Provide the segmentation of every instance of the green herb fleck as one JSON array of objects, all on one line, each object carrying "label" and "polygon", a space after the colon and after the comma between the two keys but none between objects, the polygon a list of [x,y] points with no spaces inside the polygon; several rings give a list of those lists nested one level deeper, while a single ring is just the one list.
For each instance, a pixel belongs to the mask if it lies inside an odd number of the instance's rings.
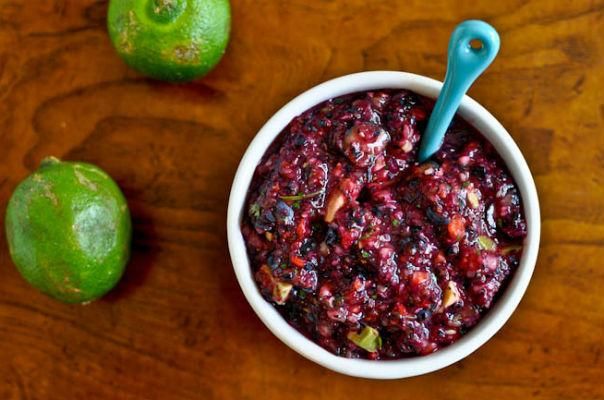
[{"label": "green herb fleck", "polygon": [[321,190],[314,192],[306,194],[302,194],[302,193],[295,195],[279,196],[281,200],[290,201],[298,201],[306,199],[312,198],[322,193],[323,193],[324,189],[321,189]]},{"label": "green herb fleck", "polygon": [[364,258],[368,258],[372,255],[370,253],[364,250],[361,251],[361,256]]},{"label": "green herb fleck", "polygon": [[299,209],[301,205],[301,201],[299,200],[297,201],[296,201],[292,204],[292,208],[297,209]]},{"label": "green herb fleck", "polygon": [[463,182],[462,186],[463,188],[467,188],[470,184],[470,182],[468,181],[464,181],[466,182]]},{"label": "green herb fleck", "polygon": [[392,219],[392,223],[391,221],[393,227],[395,227],[399,226],[401,222],[399,220],[395,219],[393,221]]},{"label": "green herb fleck", "polygon": [[253,217],[258,218],[260,215],[261,209],[259,204],[258,203],[254,203],[250,205],[249,210],[249,215]]}]

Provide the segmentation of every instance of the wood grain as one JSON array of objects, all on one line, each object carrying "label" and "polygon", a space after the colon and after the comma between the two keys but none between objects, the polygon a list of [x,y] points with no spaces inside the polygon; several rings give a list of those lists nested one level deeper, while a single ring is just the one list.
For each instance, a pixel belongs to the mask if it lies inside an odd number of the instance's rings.
[{"label": "wood grain", "polygon": [[[47,155],[93,162],[107,170],[124,189],[133,213],[135,233],[133,257],[124,279],[112,294],[88,307],[60,305],[33,290],[20,278],[8,257],[3,232],[0,238],[0,399],[376,399],[604,399],[604,173],[604,1],[520,0],[482,1],[233,0],[233,37],[224,60],[207,78],[187,85],[170,85],[143,78],[127,68],[112,51],[105,29],[106,3],[89,0],[0,0],[0,205],[3,210],[12,190]],[[470,94],[496,115],[516,139],[533,169],[540,194],[543,218],[542,248],[534,278],[522,303],[507,325],[480,350],[450,368],[418,378],[384,382],[355,379],[327,371],[295,354],[265,329],[243,298],[233,274],[226,246],[225,217],[229,187],[240,157],[259,127],[287,100],[321,81],[351,72],[376,69],[406,70],[441,79],[444,74],[446,42],[453,27],[465,18],[482,18],[494,24],[502,35],[502,52]]]}]

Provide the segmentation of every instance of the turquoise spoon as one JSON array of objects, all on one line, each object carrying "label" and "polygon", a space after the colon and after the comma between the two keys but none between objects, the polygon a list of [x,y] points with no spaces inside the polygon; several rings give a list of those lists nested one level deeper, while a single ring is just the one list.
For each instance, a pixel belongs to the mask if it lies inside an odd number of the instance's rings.
[{"label": "turquoise spoon", "polygon": [[498,52],[500,45],[499,35],[493,27],[485,22],[477,20],[469,20],[463,22],[456,27],[451,36],[448,49],[448,55],[447,70],[443,86],[431,115],[426,129],[421,140],[419,152],[419,161],[424,162],[439,150],[443,142],[445,134],[460,104],[463,97],[472,84],[483,71],[491,64]]}]

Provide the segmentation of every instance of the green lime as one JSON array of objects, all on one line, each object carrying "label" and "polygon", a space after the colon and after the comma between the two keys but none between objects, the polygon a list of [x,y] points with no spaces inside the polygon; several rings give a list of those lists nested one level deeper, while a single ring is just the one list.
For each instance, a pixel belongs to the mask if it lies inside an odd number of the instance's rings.
[{"label": "green lime", "polygon": [[127,64],[142,73],[157,79],[169,81],[188,81],[204,75],[218,63],[225,51],[229,39],[230,23],[230,5],[228,0],[111,0],[109,4],[107,22],[109,34],[113,44],[118,53]]},{"label": "green lime", "polygon": [[76,162],[63,162],[51,157],[42,161],[40,168],[17,186],[8,204],[5,223],[10,254],[22,276],[33,286],[54,298],[67,303],[85,303],[101,297],[114,287],[121,277],[128,259],[131,234],[131,220],[126,201],[118,186],[104,171],[94,165]]}]

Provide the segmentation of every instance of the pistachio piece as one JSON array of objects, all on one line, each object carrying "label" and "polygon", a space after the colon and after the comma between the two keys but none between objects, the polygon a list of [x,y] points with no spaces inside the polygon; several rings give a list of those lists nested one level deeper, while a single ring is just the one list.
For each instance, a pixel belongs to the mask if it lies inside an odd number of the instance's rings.
[{"label": "pistachio piece", "polygon": [[445,288],[443,298],[443,308],[446,308],[456,303],[460,300],[460,296],[459,291],[455,282],[449,281],[447,288]]},{"label": "pistachio piece", "polygon": [[276,303],[281,305],[285,303],[293,287],[293,285],[289,283],[281,282],[277,282],[273,289],[273,299]]},{"label": "pistachio piece", "polygon": [[479,205],[479,199],[477,194],[476,191],[472,190],[468,190],[467,195],[467,199],[472,208],[476,209]]},{"label": "pistachio piece", "polygon": [[483,235],[479,235],[481,236],[478,236],[477,241],[478,245],[481,250],[495,250],[496,248],[496,244],[492,239],[487,236]]},{"label": "pistachio piece", "polygon": [[382,340],[378,330],[372,327],[366,326],[360,333],[350,332],[347,334],[347,338],[359,347],[360,347],[369,352],[374,352],[381,348],[382,344]]},{"label": "pistachio piece", "polygon": [[346,200],[344,194],[340,190],[336,189],[331,192],[331,193],[328,199],[324,220],[328,223],[333,221],[338,210],[344,205]]}]

